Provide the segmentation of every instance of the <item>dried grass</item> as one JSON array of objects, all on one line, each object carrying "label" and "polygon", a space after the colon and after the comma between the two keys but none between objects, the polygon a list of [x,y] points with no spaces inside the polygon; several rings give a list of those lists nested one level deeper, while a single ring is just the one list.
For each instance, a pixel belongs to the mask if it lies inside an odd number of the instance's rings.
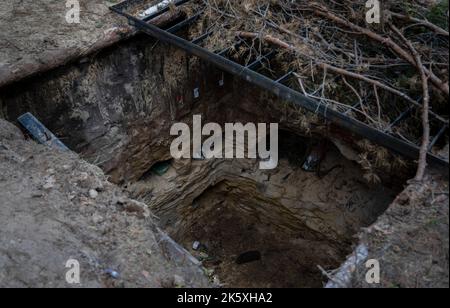
[{"label": "dried grass", "polygon": [[[341,111],[379,130],[386,130],[409,142],[420,145],[422,137],[421,111],[418,107],[411,117],[392,128],[388,126],[412,103],[422,104],[422,92],[420,72],[415,65],[414,57],[408,53],[409,47],[393,29],[400,29],[402,34],[420,54],[425,69],[429,74],[434,86],[430,88],[432,115],[439,114],[442,120],[448,122],[448,59],[449,53],[448,24],[443,24],[441,15],[446,13],[445,5],[431,1],[413,0],[406,3],[399,1],[383,1],[383,23],[369,25],[366,21],[366,1],[284,0],[194,0],[189,4],[188,9],[190,16],[204,10],[199,22],[191,29],[189,35],[192,40],[208,32],[212,34],[201,44],[212,51],[219,51],[231,46],[238,41],[238,35],[245,36],[244,43],[233,49],[229,56],[245,65],[271,50],[277,50],[276,58],[264,63],[264,73],[275,79],[292,70],[296,77],[291,80],[289,86],[321,102],[329,108]],[[367,172],[367,178],[374,183],[379,180],[375,170],[396,168],[406,163],[390,156],[388,152],[380,147],[363,145],[360,162]],[[300,111],[297,122],[308,129],[311,121]],[[431,120],[431,131],[436,132],[443,125],[441,120]],[[389,44],[377,42],[376,37],[383,37]],[[431,16],[430,20],[441,20],[436,26],[425,18]],[[326,67],[337,68],[332,71]],[[347,72],[343,75],[339,70]],[[355,74],[362,78],[354,78]]]}]

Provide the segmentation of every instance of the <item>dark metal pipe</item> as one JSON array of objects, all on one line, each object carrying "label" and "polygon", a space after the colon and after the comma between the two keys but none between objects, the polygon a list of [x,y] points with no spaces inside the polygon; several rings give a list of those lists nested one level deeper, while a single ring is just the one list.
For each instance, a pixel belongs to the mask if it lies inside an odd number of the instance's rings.
[{"label": "dark metal pipe", "polygon": [[393,122],[389,124],[388,128],[384,129],[386,133],[391,131],[392,129],[393,128],[409,116],[416,107],[417,106],[412,105],[408,107],[407,110],[403,111]]},{"label": "dark metal pipe", "polygon": [[270,60],[275,54],[275,52],[273,51],[270,52],[262,56],[260,56],[253,62],[247,65],[246,68],[253,70],[254,70],[260,67],[261,66],[263,61],[266,60]]},{"label": "dark metal pipe", "polygon": [[275,81],[277,83],[282,83],[284,82],[291,77],[291,76],[294,72],[295,71],[291,71],[289,72]]},{"label": "dark metal pipe", "polygon": [[448,128],[449,127],[445,125],[445,127],[444,125],[433,139],[430,144],[428,150],[431,151],[434,146],[439,140]]},{"label": "dark metal pipe", "polygon": [[[130,20],[142,31],[155,38],[172,45],[213,64],[222,70],[243,79],[248,82],[258,86],[274,94],[284,100],[289,101],[311,112],[315,113],[361,137],[366,138],[397,153],[415,160],[419,158],[419,147],[408,143],[371,127],[355,119],[349,117],[322,104],[317,101],[307,97],[302,94],[267,77],[245,67],[228,59],[213,53],[203,48],[150,24],[138,19],[119,10],[112,8],[116,12],[126,17]],[[442,166],[449,167],[449,162],[429,152],[429,162]]]},{"label": "dark metal pipe", "polygon": [[206,33],[205,33],[199,37],[198,37],[191,41],[192,44],[196,44],[196,45],[200,43],[210,36],[211,35],[213,34],[213,31],[211,31]]}]

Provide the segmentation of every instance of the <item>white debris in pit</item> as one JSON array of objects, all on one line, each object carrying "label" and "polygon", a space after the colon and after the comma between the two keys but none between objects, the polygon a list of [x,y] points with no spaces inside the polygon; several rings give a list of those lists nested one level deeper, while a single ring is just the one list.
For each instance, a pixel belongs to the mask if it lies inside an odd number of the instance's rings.
[{"label": "white debris in pit", "polygon": [[199,241],[195,241],[192,246],[193,250],[194,250],[196,251],[200,249],[201,243]]},{"label": "white debris in pit", "polygon": [[171,238],[161,230],[158,227],[157,230],[159,237],[159,242],[162,249],[169,255],[171,259],[180,262],[184,262],[188,261],[194,265],[199,266],[201,265],[201,262],[197,259],[185,249],[178,244]]},{"label": "white debris in pit", "polygon": [[366,245],[361,244],[356,248],[354,252],[340,268],[336,274],[332,276],[329,282],[327,283],[326,288],[346,288],[350,287],[351,280],[354,272],[361,263],[368,259],[369,254],[368,249]]},{"label": "white debris in pit", "polygon": [[159,12],[160,11],[166,9],[170,4],[174,3],[174,0],[163,0],[157,4],[152,6],[145,11],[139,14],[140,17],[144,18],[148,16],[152,15]]}]

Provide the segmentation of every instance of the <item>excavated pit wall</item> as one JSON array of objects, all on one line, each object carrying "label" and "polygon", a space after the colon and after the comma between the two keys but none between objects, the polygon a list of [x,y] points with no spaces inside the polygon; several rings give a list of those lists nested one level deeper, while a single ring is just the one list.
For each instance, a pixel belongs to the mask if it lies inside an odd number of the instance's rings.
[{"label": "excavated pit wall", "polygon": [[[171,121],[182,118],[203,101],[216,102],[215,106],[220,106],[220,99],[224,94],[214,89],[211,84],[207,84],[212,78],[206,73],[200,77],[196,63],[188,66],[186,54],[142,36],[102,51],[92,59],[81,59],[78,63],[58,69],[47,74],[29,79],[0,90],[0,104],[3,117],[13,121],[24,112],[32,112],[53,131],[73,150],[79,153],[89,161],[99,165],[110,175],[113,182],[122,183],[138,179],[155,161],[168,156],[167,145]],[[194,101],[192,89],[200,86],[203,98]]]},{"label": "excavated pit wall", "polygon": [[[334,145],[330,145],[329,154],[323,164],[324,170],[339,166],[323,177],[305,172],[289,158],[298,151],[298,158],[307,150],[306,145],[285,149],[278,170],[264,172],[258,169],[254,161],[173,161],[166,175],[157,176],[148,172],[155,163],[170,160],[170,127],[175,122],[191,122],[193,114],[202,114],[205,122],[280,122],[281,129],[290,134],[290,140],[299,138],[307,143],[312,139],[325,137],[317,134],[306,137],[309,130],[320,131],[320,123],[304,123],[305,115],[271,96],[225,74],[223,86],[218,83],[223,74],[215,69],[188,56],[183,52],[141,36],[102,51],[95,56],[4,88],[0,90],[1,116],[12,121],[25,112],[32,112],[54,132],[73,150],[89,161],[101,167],[110,176],[110,180],[127,188],[133,196],[145,201],[160,218],[160,224],[179,242],[190,248],[193,241],[200,240],[208,246],[208,258],[217,260],[210,265],[218,273],[220,279],[235,286],[320,286],[322,278],[317,265],[330,269],[338,266],[351,251],[352,238],[360,228],[370,225],[388,206],[398,192],[401,181],[397,181],[392,189],[382,185],[370,185],[364,182],[363,173],[357,164],[344,157]],[[261,251],[262,259],[248,266],[238,267],[233,261],[239,253],[254,249]],[[193,97],[196,87],[200,93],[200,98]],[[236,224],[223,224],[222,217]],[[249,246],[241,243],[256,243]],[[280,274],[289,272],[293,275]]]}]

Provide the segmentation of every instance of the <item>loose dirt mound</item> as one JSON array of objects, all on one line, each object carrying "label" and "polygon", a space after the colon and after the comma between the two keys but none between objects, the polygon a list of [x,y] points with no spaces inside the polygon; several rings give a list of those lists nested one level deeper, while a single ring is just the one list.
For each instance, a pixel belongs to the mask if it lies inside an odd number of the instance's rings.
[{"label": "loose dirt mound", "polygon": [[[81,287],[107,287],[111,286],[140,287],[167,287],[179,284],[186,286],[207,286],[208,282],[193,258],[172,241],[155,226],[154,219],[144,205],[126,197],[119,188],[109,183],[101,170],[79,159],[75,154],[58,152],[25,140],[21,132],[13,125],[0,119],[0,226],[0,287],[69,287],[65,280],[67,259],[77,259],[81,265]],[[121,275],[117,280],[104,273],[110,270],[116,271]]]}]

